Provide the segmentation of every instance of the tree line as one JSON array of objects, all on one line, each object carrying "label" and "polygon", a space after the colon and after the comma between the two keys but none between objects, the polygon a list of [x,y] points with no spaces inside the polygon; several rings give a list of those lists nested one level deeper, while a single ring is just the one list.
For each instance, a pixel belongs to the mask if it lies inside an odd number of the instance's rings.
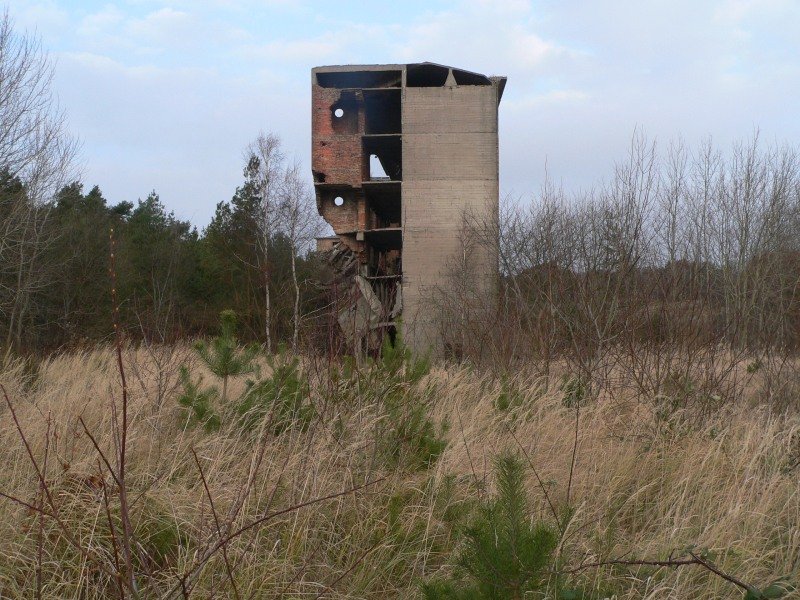
[{"label": "tree line", "polygon": [[[28,193],[22,179],[6,170],[0,174],[0,225],[19,231],[19,241],[7,244],[0,279],[0,334],[5,346],[23,352],[40,352],[106,340],[113,330],[109,270],[112,235],[115,249],[115,272],[121,320],[130,336],[162,343],[215,330],[221,310],[232,309],[238,313],[243,337],[272,344],[274,340],[296,345],[303,322],[321,298],[315,282],[317,263],[307,250],[320,227],[312,197],[296,165],[285,162],[276,136],[261,136],[247,154],[244,180],[229,201],[219,202],[210,223],[200,231],[168,210],[155,191],[139,202],[110,202],[96,185],[87,191],[78,181],[63,186],[50,201],[37,203]],[[259,146],[269,145],[271,154],[258,154]]]}]

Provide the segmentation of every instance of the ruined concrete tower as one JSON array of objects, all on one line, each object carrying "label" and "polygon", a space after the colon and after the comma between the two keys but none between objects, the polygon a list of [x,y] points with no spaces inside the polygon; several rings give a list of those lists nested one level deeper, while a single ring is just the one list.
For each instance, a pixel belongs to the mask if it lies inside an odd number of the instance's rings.
[{"label": "ruined concrete tower", "polygon": [[452,288],[454,264],[466,257],[474,274],[470,281],[471,291],[485,299],[484,307],[496,302],[498,269],[495,243],[465,244],[465,218],[482,223],[485,238],[496,238],[499,195],[498,161],[498,107],[506,81],[505,77],[492,77],[433,63],[400,65],[354,65],[319,67],[312,69],[312,162],[318,210],[337,235],[317,241],[318,245],[347,276],[348,300],[340,305],[338,320],[346,334],[363,347],[375,347],[386,333],[392,333],[401,317],[403,338],[414,350],[440,352],[442,325],[436,301]]}]

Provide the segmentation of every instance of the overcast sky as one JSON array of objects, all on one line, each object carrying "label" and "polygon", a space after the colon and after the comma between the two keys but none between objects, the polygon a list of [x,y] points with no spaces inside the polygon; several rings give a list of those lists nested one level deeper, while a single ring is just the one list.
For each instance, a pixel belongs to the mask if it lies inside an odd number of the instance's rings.
[{"label": "overcast sky", "polygon": [[529,195],[540,187],[546,171],[569,190],[589,187],[609,174],[614,162],[623,157],[634,127],[663,142],[680,135],[691,146],[710,135],[722,146],[751,135],[756,127],[766,141],[800,143],[800,0],[395,0],[390,2],[277,0],[133,0],[112,2],[88,0],[12,0],[7,7],[18,28],[36,31],[57,61],[55,88],[73,131],[83,142],[83,179],[88,188],[97,183],[111,202],[143,198],[154,188],[168,207],[199,225],[205,225],[219,200],[228,200],[241,180],[242,147],[261,130],[279,133],[289,154],[310,165],[310,70],[314,65],[434,61],[489,74],[508,75],[509,81],[500,108],[501,192]]}]

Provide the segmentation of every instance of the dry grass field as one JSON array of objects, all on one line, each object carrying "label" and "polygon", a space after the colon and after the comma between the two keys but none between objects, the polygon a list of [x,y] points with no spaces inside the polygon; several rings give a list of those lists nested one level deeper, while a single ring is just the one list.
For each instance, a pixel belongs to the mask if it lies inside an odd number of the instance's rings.
[{"label": "dry grass field", "polygon": [[[760,386],[750,380],[745,394],[702,418],[683,408],[665,412],[654,399],[613,400],[604,393],[589,401],[567,402],[561,379],[523,370],[505,378],[464,366],[435,366],[421,378],[385,380],[384,373],[304,362],[302,370],[309,379],[308,399],[316,414],[304,426],[276,428],[274,413],[244,428],[239,420],[225,417],[215,432],[193,424],[176,400],[180,393],[179,366],[187,363],[196,375],[203,371],[190,347],[124,350],[129,399],[125,475],[134,583],[115,581],[114,574],[126,572],[119,490],[88,433],[117,472],[114,432],[120,433],[121,389],[115,353],[111,348],[59,355],[33,367],[9,360],[0,372],[0,379],[47,486],[41,484],[6,402],[0,409],[0,492],[13,497],[0,500],[0,596],[6,598],[102,598],[129,595],[144,598],[418,598],[424,581],[448,575],[474,508],[494,493],[492,458],[507,449],[525,459],[530,519],[562,526],[551,570],[562,572],[560,580],[592,597],[675,599],[743,598],[743,589],[697,564],[680,567],[622,566],[580,567],[603,560],[664,560],[696,553],[741,582],[762,588],[782,577],[796,578],[800,562],[800,418],[791,411],[773,412],[758,397]],[[425,436],[443,436],[447,446],[428,466],[413,459],[416,450],[390,420],[409,413],[419,405],[433,427]],[[231,379],[228,398],[243,393],[246,376]],[[394,413],[386,408],[387,393],[403,399]],[[557,597],[555,589],[543,589],[538,597]],[[389,438],[402,442],[387,451]]]}]

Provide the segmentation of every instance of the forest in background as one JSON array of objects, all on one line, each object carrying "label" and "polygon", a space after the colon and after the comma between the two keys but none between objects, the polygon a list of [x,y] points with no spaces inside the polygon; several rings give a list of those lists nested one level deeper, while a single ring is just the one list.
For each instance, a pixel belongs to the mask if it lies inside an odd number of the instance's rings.
[{"label": "forest in background", "polygon": [[112,229],[115,248],[115,274],[121,321],[131,338],[164,343],[214,332],[221,310],[234,309],[240,316],[245,339],[266,341],[266,287],[270,288],[272,336],[292,344],[297,297],[301,322],[319,306],[321,293],[317,275],[318,265],[308,250],[320,224],[312,198],[303,197],[303,219],[310,214],[313,228],[299,233],[281,222],[269,236],[263,235],[263,203],[257,189],[256,172],[238,188],[230,201],[220,202],[210,223],[200,231],[168,210],[155,192],[135,204],[130,202],[110,203],[96,186],[86,192],[79,181],[63,186],[51,201],[37,203],[29,197],[20,178],[7,172],[0,179],[0,225],[5,231],[0,279],[0,329],[4,345],[18,352],[40,354],[109,340],[113,332],[110,267]]},{"label": "forest in background", "polygon": [[[690,348],[727,346],[735,350],[795,352],[800,344],[800,164],[794,147],[761,144],[757,136],[724,152],[708,142],[695,150],[676,142],[660,150],[655,142],[636,135],[626,160],[618,164],[608,183],[582,195],[569,195],[547,183],[534,198],[503,198],[497,223],[476,223],[465,214],[462,259],[455,255],[446,285],[430,294],[429,307],[441,315],[441,336],[451,357],[504,362],[572,355],[579,361],[592,361],[605,352],[644,345]],[[5,170],[0,178],[0,225],[4,233],[0,247],[0,334],[6,347],[22,353],[43,353],[107,340],[112,331],[110,262],[113,230],[116,289],[122,325],[132,339],[165,342],[215,333],[220,311],[231,308],[240,316],[242,338],[275,348],[279,342],[323,351],[333,322],[324,264],[313,250],[315,237],[324,230],[303,170],[283,157],[278,136],[261,134],[245,153],[244,180],[229,201],[220,202],[210,223],[200,230],[174,216],[155,192],[137,202],[110,203],[96,186],[87,192],[79,181],[61,186],[51,198],[35,199],[22,175]],[[469,254],[475,244],[497,245],[500,277],[500,306],[487,315],[491,299],[475,297]]]}]

